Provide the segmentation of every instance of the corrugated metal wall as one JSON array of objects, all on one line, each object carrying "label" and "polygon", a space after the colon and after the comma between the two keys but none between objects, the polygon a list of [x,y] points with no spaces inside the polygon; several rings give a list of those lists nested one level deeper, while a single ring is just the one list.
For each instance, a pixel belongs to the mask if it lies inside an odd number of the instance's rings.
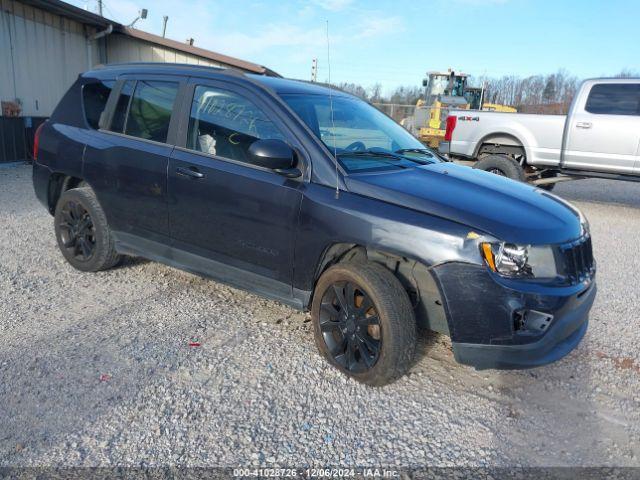
[{"label": "corrugated metal wall", "polygon": [[3,118],[0,124],[0,162],[26,158],[33,142],[33,127],[50,115],[64,94],[79,74],[101,63],[112,63],[150,61],[218,66],[222,65],[208,59],[143,40],[116,33],[107,36],[97,41],[90,41],[89,37],[96,32],[95,28],[25,4],[17,0],[0,0],[0,100],[5,101],[19,100],[22,106],[21,116],[35,118]]},{"label": "corrugated metal wall", "polygon": [[119,34],[111,34],[107,39],[107,62],[112,63],[135,62],[152,62],[185,63],[218,67],[222,65],[211,60],[187,53],[178,51],[167,47],[155,44],[138,39]]},{"label": "corrugated metal wall", "polygon": [[0,0],[0,100],[11,101],[18,99],[22,102],[22,116],[49,116],[62,96],[80,73],[99,63],[97,42],[89,42],[85,36],[96,31],[79,23],[12,0]]}]

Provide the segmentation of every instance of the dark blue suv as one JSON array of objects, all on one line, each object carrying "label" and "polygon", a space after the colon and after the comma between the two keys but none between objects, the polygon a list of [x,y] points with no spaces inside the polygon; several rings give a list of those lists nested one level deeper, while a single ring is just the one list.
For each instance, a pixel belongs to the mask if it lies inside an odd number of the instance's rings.
[{"label": "dark blue suv", "polygon": [[133,64],[108,66],[82,74],[38,133],[33,179],[38,198],[54,216],[55,232],[61,253],[73,267],[86,272],[112,268],[123,255],[138,255],[221,281],[311,312],[317,346],[323,355],[340,370],[367,384],[382,385],[405,373],[413,361],[418,326],[450,335],[456,360],[480,368],[526,368],[554,361],[571,351],[583,337],[596,292],[595,267],[587,221],[578,210],[548,192],[488,173],[446,162],[375,108],[353,96],[315,84],[188,65]]}]

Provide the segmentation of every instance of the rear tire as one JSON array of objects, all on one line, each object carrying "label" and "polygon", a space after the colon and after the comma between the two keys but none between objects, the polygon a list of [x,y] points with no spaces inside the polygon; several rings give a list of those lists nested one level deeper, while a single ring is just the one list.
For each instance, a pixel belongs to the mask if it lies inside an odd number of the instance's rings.
[{"label": "rear tire", "polygon": [[107,223],[106,217],[94,193],[89,186],[67,190],[62,194],[57,204],[54,217],[54,225],[57,242],[61,252],[67,261],[75,268],[81,271],[95,272],[114,267],[122,258],[116,252],[113,238]]},{"label": "rear tire", "polygon": [[516,161],[504,155],[489,155],[476,162],[473,168],[486,171],[518,181],[524,182],[526,178],[524,170]]},{"label": "rear tire", "polygon": [[394,275],[382,266],[367,262],[344,262],[329,268],[320,278],[315,289],[312,307],[312,319],[316,344],[322,355],[337,369],[358,381],[369,385],[380,386],[390,383],[407,372],[414,358],[416,343],[416,322],[413,310],[407,293]]}]

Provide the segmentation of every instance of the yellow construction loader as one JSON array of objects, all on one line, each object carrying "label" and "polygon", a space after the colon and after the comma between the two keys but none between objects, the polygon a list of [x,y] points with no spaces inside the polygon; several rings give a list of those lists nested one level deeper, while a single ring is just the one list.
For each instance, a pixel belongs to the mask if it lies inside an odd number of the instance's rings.
[{"label": "yellow construction loader", "polygon": [[437,149],[440,143],[444,139],[446,118],[450,110],[457,109],[488,110],[506,112],[517,112],[515,108],[503,105],[483,103],[483,96],[484,92],[482,88],[467,86],[468,74],[458,73],[450,69],[446,72],[428,72],[423,82],[425,89],[424,99],[418,101],[413,115],[404,119],[401,123],[425,144]]}]

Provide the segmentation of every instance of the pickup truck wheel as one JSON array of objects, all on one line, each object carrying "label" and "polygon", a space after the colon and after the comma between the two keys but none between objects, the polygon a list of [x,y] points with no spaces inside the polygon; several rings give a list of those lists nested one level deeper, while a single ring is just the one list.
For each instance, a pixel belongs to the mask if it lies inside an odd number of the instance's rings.
[{"label": "pickup truck wheel", "polygon": [[502,176],[504,176],[514,180],[524,182],[526,178],[524,170],[515,160],[503,155],[488,155],[475,163],[473,168],[482,170]]},{"label": "pickup truck wheel", "polygon": [[379,386],[387,384],[401,376],[408,370],[414,357],[416,338],[416,322],[408,295],[394,275],[382,266],[372,263],[344,262],[329,268],[320,278],[315,289],[312,307],[312,317],[315,339],[318,349],[329,362],[344,373],[365,384]]},{"label": "pickup truck wheel", "polygon": [[114,241],[108,226],[104,212],[99,204],[94,192],[88,187],[70,189],[62,194],[57,204],[54,217],[54,226],[57,242],[62,254],[69,263],[78,270],[94,272],[107,269],[116,265],[121,258],[115,251]]}]

